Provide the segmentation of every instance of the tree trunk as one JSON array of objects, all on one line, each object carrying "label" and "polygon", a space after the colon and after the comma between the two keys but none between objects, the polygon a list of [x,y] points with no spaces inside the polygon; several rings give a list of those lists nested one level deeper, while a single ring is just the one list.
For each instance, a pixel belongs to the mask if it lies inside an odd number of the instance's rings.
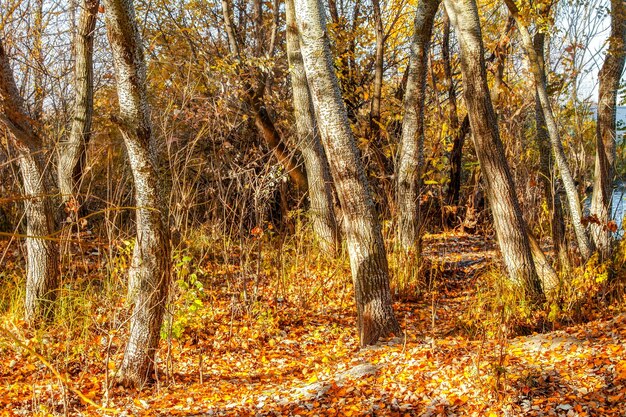
[{"label": "tree trunk", "polygon": [[59,188],[63,203],[70,201],[77,193],[84,166],[87,145],[90,140],[93,110],[93,49],[94,33],[99,5],[99,0],[83,0],[78,28],[74,41],[75,51],[75,98],[73,119],[68,140],[60,143],[58,167],[58,174]]},{"label": "tree trunk", "polygon": [[44,80],[45,66],[43,48],[44,22],[43,21],[43,0],[36,0],[34,5],[33,40],[33,47],[31,57],[34,63],[33,82],[33,100],[32,117],[37,123],[41,124],[43,116],[44,108],[45,91]]},{"label": "tree trunk", "polygon": [[371,139],[375,145],[379,145],[381,106],[382,87],[383,83],[384,55],[384,27],[382,19],[382,15],[380,5],[380,0],[372,0],[376,40],[376,47],[374,65],[374,75],[373,90],[370,111],[370,130],[372,135]]},{"label": "tree trunk", "polygon": [[332,175],[344,215],[344,224],[354,286],[357,309],[357,323],[361,346],[373,344],[381,337],[402,333],[393,311],[386,254],[379,221],[376,213],[369,186],[352,131],[334,70],[323,7],[321,0],[296,0],[296,11],[301,37],[301,49],[312,96],[318,115],[318,124],[323,145],[329,160]]},{"label": "tree trunk", "polygon": [[[448,204],[453,205],[459,205],[462,168],[462,150],[465,142],[465,138],[470,130],[469,117],[466,115],[461,123],[460,129],[457,115],[456,92],[454,87],[450,57],[449,46],[450,27],[449,18],[446,11],[444,13],[444,36],[442,50],[445,77],[448,81],[449,98],[450,108],[449,107],[451,128],[454,133],[453,147],[450,154],[451,171],[450,174],[450,184],[448,190]],[[506,56],[506,48],[509,42],[509,35],[514,23],[513,19],[509,18],[502,34],[494,50],[489,58],[489,62],[497,60],[493,87],[490,92],[493,102],[497,106],[501,89]]]},{"label": "tree trunk", "polygon": [[163,191],[163,186],[158,179],[156,142],[153,135],[146,89],[146,66],[139,32],[136,23],[133,0],[105,0],[107,32],[113,55],[120,112],[119,124],[126,146],[134,181],[135,190],[137,235],[129,277],[129,299],[134,302],[134,309],[130,322],[130,336],[118,375],[121,385],[140,387],[150,379],[154,366],[169,284],[171,263],[169,242]]},{"label": "tree trunk", "polygon": [[410,48],[409,76],[404,98],[404,116],[397,160],[397,203],[398,217],[397,242],[401,249],[408,251],[419,247],[420,236],[419,235],[420,212],[419,201],[424,163],[424,110],[428,57],[428,53],[434,19],[440,0],[427,0],[419,2],[416,12],[413,37]]},{"label": "tree trunk", "polygon": [[[551,235],[555,252],[561,268],[569,269],[569,260],[567,252],[566,236],[565,231],[564,214],[560,196],[555,192],[554,181],[556,180],[553,168],[554,163],[544,116],[538,93],[536,90],[535,99],[536,139],[540,154],[540,180],[543,187],[546,200],[552,216],[551,221]],[[539,31],[534,38],[534,47],[541,64],[544,68],[544,51],[545,35]]]},{"label": "tree trunk", "polygon": [[552,109],[549,96],[547,90],[545,72],[541,67],[540,61],[534,48],[532,39],[524,21],[520,18],[518,8],[512,0],[505,0],[506,5],[516,21],[521,36],[524,49],[528,58],[529,68],[533,75],[535,87],[543,112],[550,141],[567,197],[572,223],[577,240],[579,249],[582,259],[586,261],[590,257],[593,248],[582,222],[582,214],[579,196],[570,170],[560,137],[556,121]]},{"label": "tree trunk", "polygon": [[465,137],[469,130],[469,118],[465,117],[460,129],[457,110],[456,87],[455,89],[450,50],[450,19],[444,7],[443,16],[443,27],[442,56],[444,71],[445,82],[448,90],[448,108],[450,128],[454,136],[452,149],[450,153],[450,183],[448,187],[447,197],[448,205],[459,205],[462,168],[462,149],[465,142]]},{"label": "tree trunk", "polygon": [[54,229],[54,221],[49,183],[44,169],[43,142],[35,131],[27,114],[24,102],[18,91],[10,64],[2,43],[0,41],[0,121],[5,124],[13,140],[13,144],[18,153],[18,159],[25,197],[26,239],[27,264],[26,275],[25,320],[31,324],[37,324],[41,319],[49,317],[52,311],[52,303],[56,297],[56,291],[59,279],[58,248],[56,242],[51,239]]},{"label": "tree trunk", "polygon": [[280,135],[275,126],[272,119],[268,113],[264,104],[260,99],[251,98],[250,102],[253,108],[255,125],[263,137],[265,142],[298,189],[302,191],[307,191],[308,183],[306,172],[302,170],[301,165],[282,140]]},{"label": "tree trunk", "polygon": [[294,110],[299,147],[304,159],[307,174],[310,205],[309,212],[312,221],[313,229],[319,240],[322,250],[332,255],[336,253],[339,243],[339,235],[334,210],[331,182],[330,170],[326,156],[319,137],[319,132],[316,125],[313,105],[308,85],[300,47],[299,33],[295,16],[295,8],[293,0],[286,0],[285,4],[286,22],[286,43],[288,56],[293,97]]},{"label": "tree trunk", "polygon": [[536,300],[542,298],[542,288],[534,263],[526,226],[521,211],[497,126],[497,122],[487,83],[484,54],[478,12],[475,0],[445,0],[446,9],[459,39],[461,54],[461,66],[464,84],[464,97],[469,116],[476,153],[486,182],[486,191],[493,217],[495,230],[510,280],[525,292],[527,298]]},{"label": "tree trunk", "polygon": [[601,258],[608,259],[611,253],[611,232],[609,227],[612,211],[611,201],[614,175],[616,128],[616,102],[621,76],[624,69],[626,54],[626,5],[623,0],[611,0],[611,32],[608,51],[604,62],[599,74],[599,93],[597,115],[596,144],[594,183],[590,214],[598,216],[599,224],[591,224],[591,233]]},{"label": "tree trunk", "polygon": [[462,163],[463,149],[466,137],[470,132],[470,124],[468,114],[463,119],[460,128],[456,127],[453,131],[454,133],[453,146],[450,155],[450,162],[451,166],[450,177],[450,183],[448,191],[448,203],[455,206],[459,204],[462,173]]}]

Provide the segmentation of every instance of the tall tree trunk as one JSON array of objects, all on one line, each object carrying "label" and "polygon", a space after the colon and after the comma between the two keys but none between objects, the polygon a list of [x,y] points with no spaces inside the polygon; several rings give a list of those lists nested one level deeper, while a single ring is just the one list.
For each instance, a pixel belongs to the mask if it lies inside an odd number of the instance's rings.
[{"label": "tall tree trunk", "polygon": [[506,5],[516,21],[525,51],[528,58],[529,68],[533,75],[534,82],[544,116],[552,148],[567,197],[570,214],[580,253],[583,260],[587,260],[592,252],[593,246],[587,235],[585,228],[582,223],[582,214],[580,200],[561,140],[547,90],[545,72],[542,68],[533,45],[533,41],[525,22],[520,18],[518,9],[513,0],[505,0]]},{"label": "tall tree trunk", "polygon": [[[544,194],[552,216],[551,221],[551,235],[555,252],[562,268],[569,268],[569,263],[566,241],[564,215],[560,196],[555,191],[554,183],[555,179],[553,166],[554,165],[548,132],[538,93],[536,90],[535,99],[536,139],[540,154],[540,180],[544,190]],[[534,47],[542,67],[546,67],[543,59],[544,55],[545,34],[538,32],[534,37]]]},{"label": "tall tree trunk", "polygon": [[[453,147],[450,156],[451,169],[450,176],[450,185],[448,189],[448,201],[450,205],[458,205],[459,202],[462,170],[462,150],[465,142],[465,138],[470,130],[469,119],[467,115],[463,118],[459,129],[459,124],[457,115],[456,94],[453,81],[449,47],[450,26],[449,19],[447,12],[444,12],[444,35],[442,49],[442,53],[444,64],[444,72],[445,76],[448,81],[449,98],[450,108],[449,106],[451,128],[454,133]],[[510,17],[505,26],[502,34],[494,50],[487,61],[497,61],[495,70],[494,83],[490,93],[494,104],[497,106],[503,82],[503,77],[505,60],[507,55],[506,50],[510,37],[510,33],[514,25],[514,20]]]},{"label": "tall tree trunk", "polygon": [[444,0],[446,9],[459,39],[461,54],[461,66],[464,84],[464,97],[469,116],[475,149],[486,183],[486,192],[493,217],[498,240],[510,280],[525,291],[527,299],[541,299],[542,289],[533,258],[526,225],[523,218],[510,171],[499,134],[496,117],[493,107],[487,83],[483,45],[477,7],[475,0]]},{"label": "tall tree trunk", "polygon": [[52,214],[51,195],[44,167],[43,152],[43,141],[37,134],[27,114],[23,98],[19,94],[9,60],[0,40],[0,120],[7,128],[13,140],[13,144],[18,153],[18,159],[25,197],[26,239],[27,264],[26,275],[25,320],[31,324],[35,324],[43,318],[49,317],[55,296],[59,278],[58,249],[56,242],[50,238],[54,231],[54,218]]},{"label": "tall tree trunk", "polygon": [[467,129],[460,129],[457,111],[457,102],[450,51],[450,21],[448,15],[444,7],[443,16],[443,29],[442,54],[445,82],[448,92],[448,116],[450,125],[450,129],[453,133],[453,146],[450,155],[450,183],[448,187],[447,200],[449,205],[458,205],[460,196],[460,192],[462,168],[462,149],[465,141],[465,137],[469,130],[469,120],[466,116],[463,121],[463,126]]},{"label": "tall tree trunk", "polygon": [[32,58],[34,62],[33,85],[33,100],[32,117],[37,123],[41,123],[43,115],[45,94],[44,77],[45,64],[44,60],[43,49],[44,21],[43,23],[43,0],[36,0],[34,5],[33,42]]},{"label": "tall tree trunk", "polygon": [[322,0],[296,0],[296,11],[301,37],[301,49],[314,104],[317,110],[320,135],[330,164],[331,172],[343,210],[345,230],[353,280],[357,310],[357,323],[361,345],[373,344],[381,337],[402,333],[393,311],[386,254],[380,226],[365,173],[350,125],[334,69]]},{"label": "tall tree trunk", "polygon": [[137,237],[129,277],[129,297],[134,303],[134,310],[130,322],[130,334],[123,361],[118,374],[119,381],[122,385],[140,387],[150,379],[158,346],[169,283],[171,266],[169,241],[163,192],[163,186],[158,178],[156,140],[153,134],[146,88],[146,64],[132,0],[104,0],[108,38],[112,49],[117,85],[117,91],[120,110],[119,126],[126,145],[135,186],[136,218]]},{"label": "tall tree trunk", "polygon": [[74,112],[68,140],[60,143],[58,167],[58,174],[59,188],[63,202],[67,202],[78,193],[78,185],[82,175],[86,154],[86,148],[91,136],[91,132],[93,109],[93,49],[94,33],[99,5],[99,0],[83,0],[78,27],[74,42],[75,50],[75,72],[74,76],[75,92]]},{"label": "tall tree trunk", "polygon": [[611,32],[607,54],[599,75],[599,92],[597,116],[596,145],[594,184],[591,206],[591,214],[598,216],[599,224],[591,224],[591,230],[592,236],[600,255],[604,259],[609,258],[611,253],[611,234],[608,224],[611,219],[612,209],[611,201],[614,175],[616,127],[616,102],[622,71],[623,73],[626,57],[626,5],[623,0],[611,0]]},{"label": "tall tree trunk", "polygon": [[370,130],[373,138],[371,138],[375,145],[378,145],[379,136],[380,132],[381,102],[383,80],[384,58],[384,40],[385,36],[381,10],[380,5],[380,0],[372,0],[376,40],[375,42],[376,46],[375,54],[374,67],[375,72],[374,75],[373,90],[370,109]]},{"label": "tall tree trunk", "polygon": [[231,54],[240,59],[240,52],[236,35],[235,30],[235,26],[233,20],[232,11],[230,5],[230,0],[222,0],[222,13],[224,21],[225,28],[227,35]]},{"label": "tall tree trunk", "polygon": [[319,240],[322,250],[330,254],[335,254],[339,244],[339,233],[334,211],[330,171],[327,158],[320,140],[314,113],[313,105],[307,81],[305,69],[300,48],[299,34],[295,14],[295,8],[293,0],[285,0],[286,24],[286,43],[288,56],[293,97],[294,110],[299,147],[304,159],[307,174],[310,205],[309,213],[312,220],[313,229]]},{"label": "tall tree trunk", "polygon": [[434,19],[440,0],[426,0],[418,2],[414,26],[414,33],[410,48],[409,76],[404,98],[404,115],[397,162],[397,189],[396,193],[398,214],[397,239],[398,245],[406,251],[419,247],[419,224],[420,220],[419,209],[419,199],[421,188],[424,163],[424,110],[428,57],[428,53]]}]

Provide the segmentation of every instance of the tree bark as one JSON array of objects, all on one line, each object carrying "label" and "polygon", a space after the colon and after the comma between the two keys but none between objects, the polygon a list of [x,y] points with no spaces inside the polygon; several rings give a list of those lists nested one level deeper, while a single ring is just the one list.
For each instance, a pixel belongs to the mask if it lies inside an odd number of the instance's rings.
[{"label": "tree bark", "polygon": [[334,255],[339,247],[339,235],[334,210],[330,171],[325,153],[319,137],[319,132],[316,124],[313,106],[307,81],[305,69],[300,48],[299,34],[295,14],[295,6],[293,0],[285,0],[286,24],[286,42],[293,96],[294,110],[299,147],[303,157],[307,174],[310,205],[309,214],[312,221],[313,229],[319,240],[321,249],[329,254]]},{"label": "tree bark", "polygon": [[382,87],[383,83],[384,55],[384,27],[382,19],[382,15],[380,5],[380,0],[372,0],[374,16],[375,33],[376,37],[375,43],[376,47],[374,65],[374,75],[373,90],[370,111],[370,130],[372,135],[371,139],[375,145],[379,145],[381,106]]},{"label": "tree bark", "polygon": [[55,228],[49,184],[45,170],[43,156],[44,152],[42,139],[38,136],[27,113],[23,98],[19,94],[9,60],[0,40],[0,120],[9,131],[12,142],[18,153],[18,160],[25,198],[26,238],[27,265],[26,274],[25,319],[29,324],[36,325],[41,319],[49,318],[52,312],[52,304],[55,299],[59,279],[58,246],[51,236]]},{"label": "tree bark", "polygon": [[573,227],[582,259],[586,261],[591,255],[593,246],[587,235],[585,228],[582,223],[582,214],[579,196],[569,167],[552,108],[547,90],[545,72],[541,67],[540,61],[534,48],[532,39],[528,29],[524,22],[520,17],[518,9],[513,0],[504,0],[510,12],[515,19],[520,33],[524,49],[528,58],[529,68],[532,73],[536,91],[539,98],[552,148],[564,187],[567,198]]},{"label": "tree bark", "polygon": [[[540,154],[540,179],[544,192],[545,197],[552,216],[551,221],[551,235],[555,252],[561,268],[569,268],[565,230],[564,215],[560,196],[555,192],[554,181],[556,180],[553,167],[554,162],[550,145],[550,141],[542,108],[538,93],[539,92],[535,91],[535,109],[536,131],[536,139]],[[541,65],[545,67],[544,58],[544,53],[545,35],[539,31],[534,38],[534,46]]]},{"label": "tree bark", "polygon": [[119,383],[125,386],[140,387],[148,381],[155,366],[154,361],[159,339],[169,284],[171,263],[169,241],[163,192],[163,186],[158,179],[156,141],[153,134],[146,88],[146,64],[132,0],[104,0],[108,38],[112,49],[120,111],[119,124],[126,146],[134,181],[135,190],[137,235],[129,277],[129,299],[135,303],[130,323],[130,336],[118,375]]},{"label": "tree bark", "polygon": [[59,188],[62,200],[65,204],[78,194],[79,183],[83,172],[86,154],[86,148],[91,136],[91,132],[93,109],[93,49],[94,33],[99,5],[99,0],[83,0],[77,31],[74,42],[75,50],[75,97],[73,118],[68,139],[60,143],[58,167],[58,174]]},{"label": "tree bark", "polygon": [[493,216],[495,230],[510,280],[524,291],[527,298],[537,301],[543,297],[541,284],[535,267],[526,225],[523,218],[508,164],[505,157],[504,148],[500,138],[495,115],[487,83],[483,45],[477,7],[475,0],[444,0],[446,9],[459,39],[461,54],[461,64],[464,86],[464,97],[469,116],[475,149],[486,183],[486,192]]},{"label": "tree bark", "polygon": [[[456,92],[454,87],[450,57],[449,46],[450,27],[449,18],[446,11],[444,14],[444,36],[442,50],[445,77],[448,81],[449,100],[450,106],[449,108],[451,128],[454,133],[453,147],[450,154],[451,171],[450,174],[450,184],[448,190],[448,201],[450,205],[459,205],[462,168],[462,150],[465,142],[465,138],[470,130],[469,117],[465,115],[459,129],[459,124],[457,115]],[[514,24],[514,20],[510,17],[505,26],[502,34],[494,50],[487,61],[497,61],[494,77],[494,85],[490,92],[493,102],[497,106],[502,87],[503,81],[504,64],[507,55],[506,51],[509,41],[509,36]]]},{"label": "tree bark", "polygon": [[422,176],[424,164],[424,110],[426,82],[428,67],[428,53],[434,20],[439,4],[439,0],[426,0],[419,2],[416,12],[414,27],[414,33],[410,48],[409,76],[404,97],[404,115],[397,161],[397,188],[396,192],[398,216],[397,237],[398,244],[402,250],[407,251],[419,248],[420,237],[419,232],[420,214],[419,199],[422,186]]},{"label": "tree bark", "polygon": [[381,337],[401,334],[401,329],[393,311],[386,254],[380,226],[365,173],[350,125],[333,65],[322,0],[296,0],[296,13],[301,36],[301,49],[314,104],[317,110],[320,135],[330,164],[331,172],[343,210],[345,231],[350,261],[357,308],[357,324],[361,346],[373,344]]},{"label": "tree bark", "polygon": [[599,224],[591,223],[591,234],[601,258],[606,260],[610,257],[612,240],[609,225],[612,212],[612,193],[614,177],[614,172],[616,140],[616,102],[621,76],[623,72],[626,58],[626,5],[623,0],[611,0],[611,32],[607,54],[599,75],[599,93],[597,114],[596,145],[594,184],[590,212],[598,218]]},{"label": "tree bark", "polygon": [[34,5],[33,40],[33,48],[31,57],[34,62],[33,83],[33,100],[32,117],[35,122],[41,124],[44,113],[44,105],[45,95],[44,76],[45,66],[43,48],[44,22],[43,21],[43,0],[36,0]]},{"label": "tree bark", "polygon": [[450,19],[444,7],[443,16],[443,27],[442,56],[444,71],[445,82],[448,90],[448,109],[450,128],[454,136],[452,149],[450,155],[450,183],[448,187],[447,200],[449,205],[459,205],[460,192],[462,169],[462,149],[465,142],[465,138],[469,130],[469,118],[465,117],[460,127],[457,111],[457,102],[450,51]]}]

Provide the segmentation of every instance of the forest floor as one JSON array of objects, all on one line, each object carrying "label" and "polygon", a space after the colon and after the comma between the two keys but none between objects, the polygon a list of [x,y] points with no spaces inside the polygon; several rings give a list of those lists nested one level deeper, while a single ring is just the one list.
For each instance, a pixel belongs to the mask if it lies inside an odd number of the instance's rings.
[{"label": "forest floor", "polygon": [[[611,306],[586,312],[584,320],[512,328],[511,322],[496,318],[508,314],[506,305],[493,309],[485,299],[494,295],[485,278],[492,272],[496,251],[493,243],[477,236],[450,234],[427,236],[425,243],[430,278],[421,292],[400,298],[395,307],[405,335],[361,350],[358,344],[348,268],[344,262],[334,269],[326,264],[293,265],[284,273],[295,280],[291,283],[271,278],[272,266],[257,266],[255,279],[243,284],[252,299],[252,284],[259,284],[254,303],[237,302],[234,294],[243,287],[222,284],[228,279],[245,278],[236,265],[219,264],[216,258],[204,257],[197,263],[208,278],[200,286],[185,265],[191,261],[183,257],[177,268],[184,279],[170,327],[166,329],[158,357],[157,382],[137,392],[110,385],[123,352],[127,314],[124,301],[102,301],[108,290],[104,284],[88,287],[92,293],[77,306],[66,306],[65,319],[40,332],[29,330],[10,313],[3,315],[0,339],[0,415],[15,416],[37,415],[210,416],[282,415],[377,416],[388,415],[433,416],[624,416],[626,399],[626,314]],[[76,392],[98,405],[88,405]],[[11,276],[0,274],[4,286]],[[98,268],[86,265],[87,271]]]}]

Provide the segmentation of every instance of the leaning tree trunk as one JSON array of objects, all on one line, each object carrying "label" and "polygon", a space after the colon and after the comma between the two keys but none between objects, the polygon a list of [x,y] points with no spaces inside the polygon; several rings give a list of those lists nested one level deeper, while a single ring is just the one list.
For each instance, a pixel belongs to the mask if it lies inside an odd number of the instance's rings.
[{"label": "leaning tree trunk", "polygon": [[496,118],[488,88],[483,47],[478,12],[475,0],[444,0],[446,9],[459,39],[461,54],[461,64],[464,86],[464,97],[469,116],[475,149],[486,183],[486,193],[493,216],[495,230],[510,280],[522,289],[530,299],[541,299],[542,289],[531,251],[531,246],[508,164],[505,157],[504,148],[499,135]]},{"label": "leaning tree trunk", "polygon": [[78,30],[75,36],[75,71],[74,75],[75,93],[74,111],[69,138],[59,144],[58,179],[61,196],[64,203],[69,201],[78,193],[78,184],[81,178],[83,170],[87,145],[90,139],[93,109],[93,42],[99,4],[99,0],[83,0]]},{"label": "leaning tree trunk", "polygon": [[170,251],[162,186],[158,179],[155,139],[153,135],[146,89],[146,67],[140,35],[136,23],[133,0],[105,0],[107,32],[112,51],[117,83],[117,90],[120,109],[119,126],[125,142],[135,185],[136,217],[137,237],[129,277],[129,297],[134,303],[134,310],[130,322],[130,334],[123,361],[118,374],[119,382],[126,386],[142,386],[151,377],[160,335],[170,277]]},{"label": "leaning tree trunk", "polygon": [[[545,197],[552,216],[551,221],[551,235],[555,251],[558,257],[560,268],[569,269],[569,260],[567,252],[566,236],[565,231],[564,214],[560,197],[556,191],[554,184],[554,179],[553,160],[549,137],[544,116],[538,93],[536,90],[535,97],[536,140],[540,153],[540,179],[544,192]],[[534,38],[534,47],[543,69],[544,66],[544,52],[545,34],[538,32]]]},{"label": "leaning tree trunk", "polygon": [[[256,75],[257,86],[253,86],[249,79],[244,79],[245,99],[252,111],[256,128],[262,136],[266,144],[278,161],[283,167],[296,187],[302,191],[307,191],[308,185],[307,174],[302,168],[296,156],[283,141],[268,111],[263,97],[267,84],[267,75],[258,69],[249,66],[245,68],[238,67],[238,73],[248,72]],[[229,44],[230,53],[236,61],[239,66],[243,66],[242,60],[243,56],[232,15],[231,0],[221,0],[222,15]],[[256,28],[255,33],[257,58],[261,56],[262,38],[262,4],[258,1],[254,3],[256,18]],[[267,56],[271,56],[275,47],[271,44],[267,52]]]},{"label": "leaning tree trunk", "polygon": [[296,0],[296,11],[301,37],[301,49],[314,104],[317,110],[320,135],[330,164],[331,172],[343,210],[345,231],[354,286],[357,309],[357,323],[361,345],[373,344],[381,337],[402,333],[393,311],[386,254],[380,226],[365,173],[349,122],[333,65],[322,0]]},{"label": "leaning tree trunk", "polygon": [[419,201],[424,163],[424,110],[428,57],[428,53],[434,20],[439,4],[439,0],[427,0],[419,2],[416,12],[414,27],[414,33],[410,48],[410,55],[409,74],[404,99],[404,115],[397,162],[397,210],[398,214],[397,237],[398,246],[405,251],[413,249],[419,249],[420,238],[419,234],[420,212]]},{"label": "leaning tree trunk", "polygon": [[286,0],[285,7],[287,29],[286,34],[287,48],[293,97],[294,110],[299,147],[303,157],[308,179],[308,191],[310,203],[309,214],[312,221],[313,229],[319,240],[321,249],[330,254],[336,253],[339,242],[339,235],[334,211],[330,171],[327,158],[321,143],[315,120],[313,105],[308,85],[300,47],[299,34],[295,14],[295,8],[293,0]]},{"label": "leaning tree trunk", "polygon": [[1,41],[0,44],[0,120],[7,128],[13,141],[12,142],[18,153],[18,159],[25,197],[26,239],[27,264],[26,275],[25,320],[31,324],[37,324],[41,319],[49,317],[51,311],[51,305],[55,298],[59,278],[58,247],[52,236],[54,229],[54,217],[52,213],[51,193],[48,186],[43,159],[43,142],[34,129],[27,114],[24,102],[18,91],[10,64]]},{"label": "leaning tree trunk", "polygon": [[611,218],[612,206],[611,201],[614,175],[616,122],[616,101],[622,73],[624,69],[626,54],[626,4],[621,0],[611,0],[611,32],[608,51],[604,62],[599,74],[599,94],[597,114],[596,149],[594,183],[591,207],[591,215],[595,214],[600,222],[591,225],[592,236],[601,257],[605,259],[610,258],[611,248],[611,235],[609,224]]},{"label": "leaning tree trunk", "polygon": [[582,214],[580,200],[561,140],[547,90],[545,75],[545,71],[542,67],[534,47],[532,38],[526,25],[519,15],[519,11],[513,0],[505,0],[506,5],[516,21],[521,36],[524,49],[528,58],[529,68],[532,73],[535,86],[544,115],[546,126],[557,165],[564,187],[567,198],[573,227],[582,259],[586,261],[591,255],[593,246],[587,235],[585,228],[582,222]]}]

